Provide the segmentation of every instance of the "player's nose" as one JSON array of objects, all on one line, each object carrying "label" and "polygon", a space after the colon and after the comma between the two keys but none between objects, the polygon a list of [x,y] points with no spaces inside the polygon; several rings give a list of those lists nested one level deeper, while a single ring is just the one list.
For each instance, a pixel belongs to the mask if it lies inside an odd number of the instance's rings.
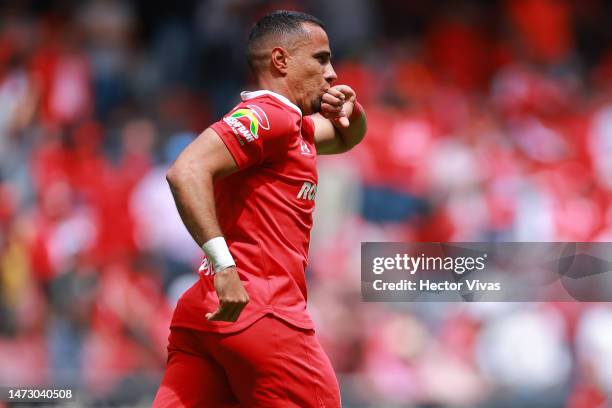
[{"label": "player's nose", "polygon": [[328,64],[328,65],[325,71],[324,76],[325,79],[330,85],[337,80],[337,75],[331,64]]}]

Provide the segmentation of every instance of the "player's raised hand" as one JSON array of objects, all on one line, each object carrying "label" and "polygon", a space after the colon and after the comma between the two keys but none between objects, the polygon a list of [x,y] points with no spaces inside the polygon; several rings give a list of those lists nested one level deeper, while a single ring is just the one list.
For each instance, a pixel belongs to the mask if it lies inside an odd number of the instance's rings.
[{"label": "player's raised hand", "polygon": [[206,318],[210,321],[220,321],[235,322],[238,318],[240,314],[249,301],[248,295],[239,277],[236,267],[229,267],[215,274],[214,279],[214,284],[219,300],[219,308],[214,312],[206,314]]},{"label": "player's raised hand", "polygon": [[342,127],[345,128],[349,127],[350,123],[349,118],[352,112],[356,95],[353,89],[346,85],[337,85],[329,88],[322,98],[321,107],[321,114],[325,117],[337,123]]}]

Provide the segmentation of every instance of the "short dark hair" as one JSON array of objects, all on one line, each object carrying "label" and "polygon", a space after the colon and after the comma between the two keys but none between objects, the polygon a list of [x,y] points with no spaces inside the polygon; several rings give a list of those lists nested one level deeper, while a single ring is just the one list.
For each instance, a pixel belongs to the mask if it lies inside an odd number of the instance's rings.
[{"label": "short dark hair", "polygon": [[253,71],[256,71],[255,64],[256,56],[256,49],[263,40],[271,36],[288,34],[303,33],[304,31],[302,24],[307,23],[313,24],[325,29],[324,23],[318,18],[306,13],[294,11],[278,10],[264,16],[255,23],[249,34],[247,49],[247,58],[249,66]]}]

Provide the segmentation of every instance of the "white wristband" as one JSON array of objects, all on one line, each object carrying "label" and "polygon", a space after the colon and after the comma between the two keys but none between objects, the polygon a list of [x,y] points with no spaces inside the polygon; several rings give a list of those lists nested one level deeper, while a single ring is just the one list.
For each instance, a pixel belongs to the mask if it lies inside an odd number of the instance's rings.
[{"label": "white wristband", "polygon": [[223,237],[216,237],[211,239],[202,245],[202,248],[206,254],[209,261],[213,266],[214,273],[218,272],[228,267],[235,266],[235,262]]}]

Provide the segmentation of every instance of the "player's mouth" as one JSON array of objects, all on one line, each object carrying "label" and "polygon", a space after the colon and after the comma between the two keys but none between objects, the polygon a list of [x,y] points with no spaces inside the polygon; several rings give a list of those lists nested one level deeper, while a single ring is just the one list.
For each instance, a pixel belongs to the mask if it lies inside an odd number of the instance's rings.
[{"label": "player's mouth", "polygon": [[318,98],[317,98],[321,104],[323,101],[323,97],[327,91],[328,90],[325,90],[318,94]]}]

